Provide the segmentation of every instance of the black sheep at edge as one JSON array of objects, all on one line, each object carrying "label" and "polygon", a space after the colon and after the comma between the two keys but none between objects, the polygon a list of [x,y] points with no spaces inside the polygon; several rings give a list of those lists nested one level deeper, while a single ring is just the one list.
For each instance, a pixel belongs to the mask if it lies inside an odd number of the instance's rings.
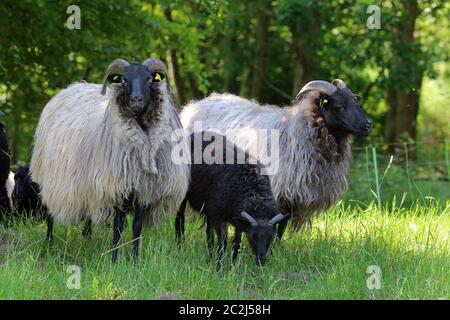
[{"label": "black sheep at edge", "polygon": [[13,195],[13,202],[19,214],[24,214],[29,217],[43,218],[46,213],[46,209],[42,205],[39,194],[40,189],[38,184],[32,180],[29,171],[29,164],[25,165],[17,168],[14,177],[15,183]]},{"label": "black sheep at edge", "polygon": [[6,182],[8,178],[10,170],[10,152],[7,137],[5,126],[4,124],[0,122],[0,221],[11,209],[10,200],[8,197],[6,186]]}]

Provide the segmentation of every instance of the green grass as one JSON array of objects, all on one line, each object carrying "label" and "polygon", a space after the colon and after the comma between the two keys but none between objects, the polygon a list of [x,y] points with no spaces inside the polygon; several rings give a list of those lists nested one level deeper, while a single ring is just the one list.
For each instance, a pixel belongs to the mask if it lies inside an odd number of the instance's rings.
[{"label": "green grass", "polygon": [[[81,226],[72,227],[56,226],[54,243],[48,248],[44,241],[45,224],[33,222],[18,223],[7,231],[0,229],[0,299],[152,299],[161,295],[171,295],[183,299],[424,299],[449,298],[450,289],[449,255],[450,203],[442,205],[430,199],[427,204],[416,205],[408,209],[393,208],[380,212],[373,204],[364,209],[341,203],[335,208],[315,219],[311,230],[299,232],[289,231],[281,243],[275,243],[266,267],[256,267],[252,253],[246,241],[236,266],[231,265],[228,254],[222,272],[216,273],[214,263],[208,257],[203,228],[199,219],[188,218],[186,240],[181,251],[177,247],[174,240],[173,217],[160,226],[144,232],[140,263],[134,265],[129,259],[130,245],[122,246],[118,265],[112,265],[110,259],[111,227],[96,226],[91,240],[81,237]],[[382,273],[380,290],[369,290],[366,285],[367,269],[371,265],[379,266]],[[81,269],[81,289],[69,290],[65,284],[70,274],[66,272],[68,265],[78,265]],[[123,243],[130,241],[130,230],[123,236]]]}]

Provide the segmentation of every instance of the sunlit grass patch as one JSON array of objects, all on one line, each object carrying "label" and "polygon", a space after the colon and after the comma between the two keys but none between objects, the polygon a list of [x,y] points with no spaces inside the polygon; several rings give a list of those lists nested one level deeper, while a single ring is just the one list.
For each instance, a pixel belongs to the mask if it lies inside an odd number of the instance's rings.
[{"label": "sunlit grass patch", "polygon": [[[1,229],[0,258],[0,298],[38,299],[152,299],[163,295],[183,299],[405,299],[448,298],[450,280],[449,263],[449,235],[450,229],[449,204],[445,206],[431,200],[428,205],[418,204],[408,209],[396,208],[379,210],[374,204],[360,207],[343,203],[314,220],[311,228],[296,232],[289,230],[282,242],[275,242],[267,264],[263,268],[256,266],[252,252],[245,240],[237,264],[233,267],[229,251],[222,271],[216,273],[215,262],[209,258],[202,221],[194,218],[188,218],[186,238],[181,250],[176,246],[172,217],[156,228],[144,231],[140,264],[132,264],[130,257],[131,248],[128,244],[121,248],[117,265],[111,265],[111,226],[95,226],[90,240],[81,236],[82,226],[56,226],[54,243],[49,247],[45,242],[45,223],[27,221],[17,223],[8,230]],[[79,266],[81,271],[81,289],[67,289],[67,280],[72,274],[66,270],[71,265]],[[378,266],[381,272],[380,289],[369,289],[367,283],[369,266]],[[131,233],[128,229],[121,242],[125,243],[131,240]]]}]

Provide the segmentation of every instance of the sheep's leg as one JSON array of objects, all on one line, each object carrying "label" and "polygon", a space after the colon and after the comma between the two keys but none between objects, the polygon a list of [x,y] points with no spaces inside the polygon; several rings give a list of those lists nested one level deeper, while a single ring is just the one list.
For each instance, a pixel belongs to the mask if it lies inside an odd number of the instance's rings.
[{"label": "sheep's leg", "polygon": [[240,248],[242,236],[242,232],[236,230],[236,232],[233,241],[233,250],[232,261],[235,265],[237,258]]},{"label": "sheep's leg", "polygon": [[47,215],[47,230],[46,241],[49,243],[51,243],[53,239],[53,229],[54,221],[52,216],[51,215]]},{"label": "sheep's leg", "polygon": [[139,205],[137,205],[134,215],[132,227],[133,237],[132,257],[134,262],[138,261],[139,252],[139,248],[141,236],[142,224],[142,219],[144,212],[144,208]]},{"label": "sheep's leg", "polygon": [[112,262],[116,263],[118,255],[118,249],[117,247],[120,240],[121,234],[123,230],[124,222],[124,213],[119,210],[116,210],[113,229],[113,241]]},{"label": "sheep's leg", "polygon": [[184,216],[187,201],[186,197],[181,204],[179,210],[178,210],[175,222],[176,235],[176,239],[178,246],[181,246],[181,242],[184,240],[185,226],[185,214]]},{"label": "sheep's leg", "polygon": [[218,272],[220,270],[224,252],[226,251],[227,243],[226,224],[221,224],[216,230],[218,238],[218,247],[217,264],[217,268]]},{"label": "sheep's leg", "polygon": [[83,229],[82,234],[84,237],[90,237],[92,234],[92,221],[88,218],[85,222],[85,224]]},{"label": "sheep's leg", "polygon": [[207,223],[206,229],[207,239],[207,243],[209,250],[210,257],[211,259],[213,258],[214,246],[214,235],[212,226],[206,217],[206,225]]},{"label": "sheep's leg", "polygon": [[279,240],[282,240],[282,237],[289,221],[290,217],[290,216],[285,218],[278,224],[277,231],[277,236]]}]

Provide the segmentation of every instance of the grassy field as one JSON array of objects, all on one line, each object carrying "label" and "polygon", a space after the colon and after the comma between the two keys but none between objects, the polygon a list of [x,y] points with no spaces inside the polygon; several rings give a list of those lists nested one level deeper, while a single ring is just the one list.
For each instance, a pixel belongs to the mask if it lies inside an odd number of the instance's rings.
[{"label": "grassy field", "polygon": [[[289,231],[282,242],[276,242],[265,267],[256,267],[251,250],[245,240],[240,258],[236,266],[231,266],[229,251],[223,270],[217,273],[213,262],[208,257],[203,228],[199,219],[189,218],[187,228],[186,241],[181,251],[175,244],[172,216],[161,226],[144,232],[140,263],[134,265],[129,259],[131,231],[127,230],[120,253],[119,263],[113,266],[110,261],[111,227],[96,226],[91,239],[85,239],[81,234],[81,226],[64,227],[57,225],[54,243],[49,247],[44,243],[45,223],[30,222],[18,223],[9,230],[0,229],[0,299],[153,299],[162,295],[168,295],[182,299],[438,299],[448,299],[450,294],[449,245],[450,219],[450,203],[443,204],[431,199],[427,203],[417,204],[408,209],[393,208],[381,212],[373,205],[361,208],[340,203],[337,207],[315,219],[311,229],[300,232]],[[81,271],[81,289],[68,289],[66,283],[72,274],[66,270],[71,265],[79,266]],[[368,266],[377,266],[381,272],[380,289],[368,288]]]}]

